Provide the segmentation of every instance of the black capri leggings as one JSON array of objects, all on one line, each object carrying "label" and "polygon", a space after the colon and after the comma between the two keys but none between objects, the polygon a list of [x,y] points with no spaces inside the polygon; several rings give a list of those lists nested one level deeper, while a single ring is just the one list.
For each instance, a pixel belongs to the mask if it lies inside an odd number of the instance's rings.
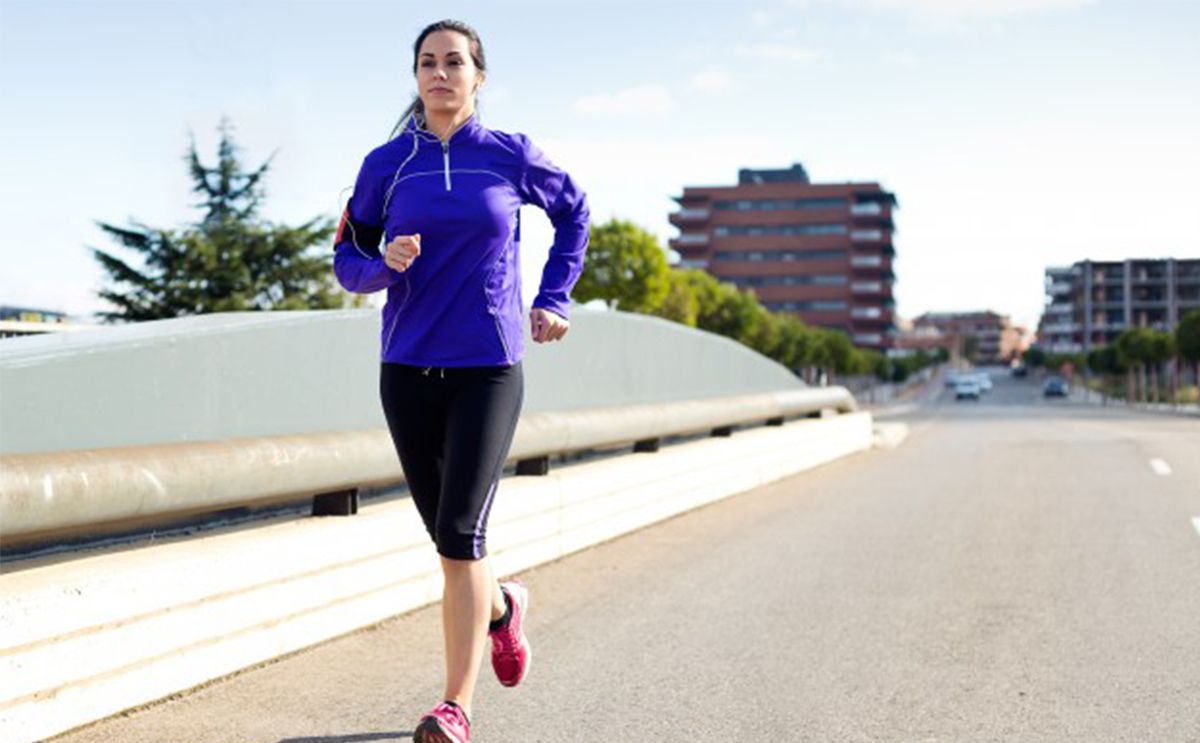
[{"label": "black capri leggings", "polygon": [[381,401],[392,438],[414,503],[439,554],[448,558],[465,560],[480,559],[486,555],[485,539],[488,516],[510,448],[523,401],[524,387],[522,362],[509,366],[459,367],[421,367],[382,362],[380,382]]}]

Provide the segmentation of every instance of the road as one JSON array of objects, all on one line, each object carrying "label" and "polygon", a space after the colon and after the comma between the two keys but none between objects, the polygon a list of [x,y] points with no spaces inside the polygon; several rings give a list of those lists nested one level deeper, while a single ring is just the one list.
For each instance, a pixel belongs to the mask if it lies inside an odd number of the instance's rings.
[{"label": "road", "polygon": [[[501,688],[486,663],[475,703],[474,741],[494,743],[545,741],[1057,741],[1200,742],[1200,525],[1200,424],[1194,419],[1043,401],[1035,384],[998,375],[995,389],[980,403],[935,398],[898,417],[912,427],[903,446],[862,454],[696,511],[523,574],[533,600],[529,633],[536,657],[527,681],[517,689]],[[441,671],[440,607],[435,605],[56,739],[66,742],[325,743],[408,740],[417,718],[439,698]]]}]

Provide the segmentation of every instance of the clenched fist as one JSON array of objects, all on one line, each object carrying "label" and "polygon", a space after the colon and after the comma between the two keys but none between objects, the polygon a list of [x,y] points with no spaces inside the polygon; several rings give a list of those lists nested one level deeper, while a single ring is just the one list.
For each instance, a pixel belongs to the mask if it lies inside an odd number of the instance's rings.
[{"label": "clenched fist", "polygon": [[420,254],[420,233],[410,235],[397,235],[385,246],[384,259],[386,265],[400,272],[407,270],[412,263]]},{"label": "clenched fist", "polygon": [[542,343],[560,340],[569,330],[570,324],[568,320],[554,313],[542,308],[535,307],[530,310],[531,334],[532,338],[535,342]]}]

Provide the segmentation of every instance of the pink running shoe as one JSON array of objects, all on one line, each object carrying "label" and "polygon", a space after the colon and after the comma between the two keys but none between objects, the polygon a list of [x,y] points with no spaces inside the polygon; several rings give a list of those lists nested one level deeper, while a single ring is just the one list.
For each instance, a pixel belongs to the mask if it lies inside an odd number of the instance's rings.
[{"label": "pink running shoe", "polygon": [[464,712],[457,705],[443,701],[421,719],[413,735],[413,743],[470,743],[470,724]]},{"label": "pink running shoe", "polygon": [[500,584],[502,590],[508,594],[512,607],[510,620],[507,625],[489,633],[492,640],[492,664],[498,679],[503,686],[512,687],[520,683],[528,671],[531,661],[531,648],[523,630],[529,608],[529,592],[519,580],[514,579]]}]

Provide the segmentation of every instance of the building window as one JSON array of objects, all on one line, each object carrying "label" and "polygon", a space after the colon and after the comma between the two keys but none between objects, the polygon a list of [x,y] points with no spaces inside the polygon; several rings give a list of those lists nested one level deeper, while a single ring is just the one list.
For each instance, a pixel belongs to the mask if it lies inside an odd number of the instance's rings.
[{"label": "building window", "polygon": [[806,198],[799,199],[718,200],[713,207],[717,210],[756,211],[754,210],[769,211],[813,209],[844,209],[848,206],[846,200],[842,198]]},{"label": "building window", "polygon": [[843,261],[847,254],[842,250],[816,250],[808,251],[786,250],[737,251],[719,250],[714,252],[713,259],[719,262],[758,261]]},{"label": "building window", "polygon": [[761,304],[767,309],[773,311],[787,311],[791,312],[800,311],[826,312],[845,311],[849,305],[844,301],[832,300],[812,300],[808,301],[765,302]]},{"label": "building window", "polygon": [[805,286],[809,285],[824,286],[841,286],[847,283],[847,277],[839,275],[786,275],[782,276],[742,276],[720,277],[739,286]]},{"label": "building window", "polygon": [[848,231],[845,224],[794,224],[792,225],[722,225],[714,228],[713,233],[717,236],[746,235],[754,236],[769,235],[807,235],[844,234]]}]

